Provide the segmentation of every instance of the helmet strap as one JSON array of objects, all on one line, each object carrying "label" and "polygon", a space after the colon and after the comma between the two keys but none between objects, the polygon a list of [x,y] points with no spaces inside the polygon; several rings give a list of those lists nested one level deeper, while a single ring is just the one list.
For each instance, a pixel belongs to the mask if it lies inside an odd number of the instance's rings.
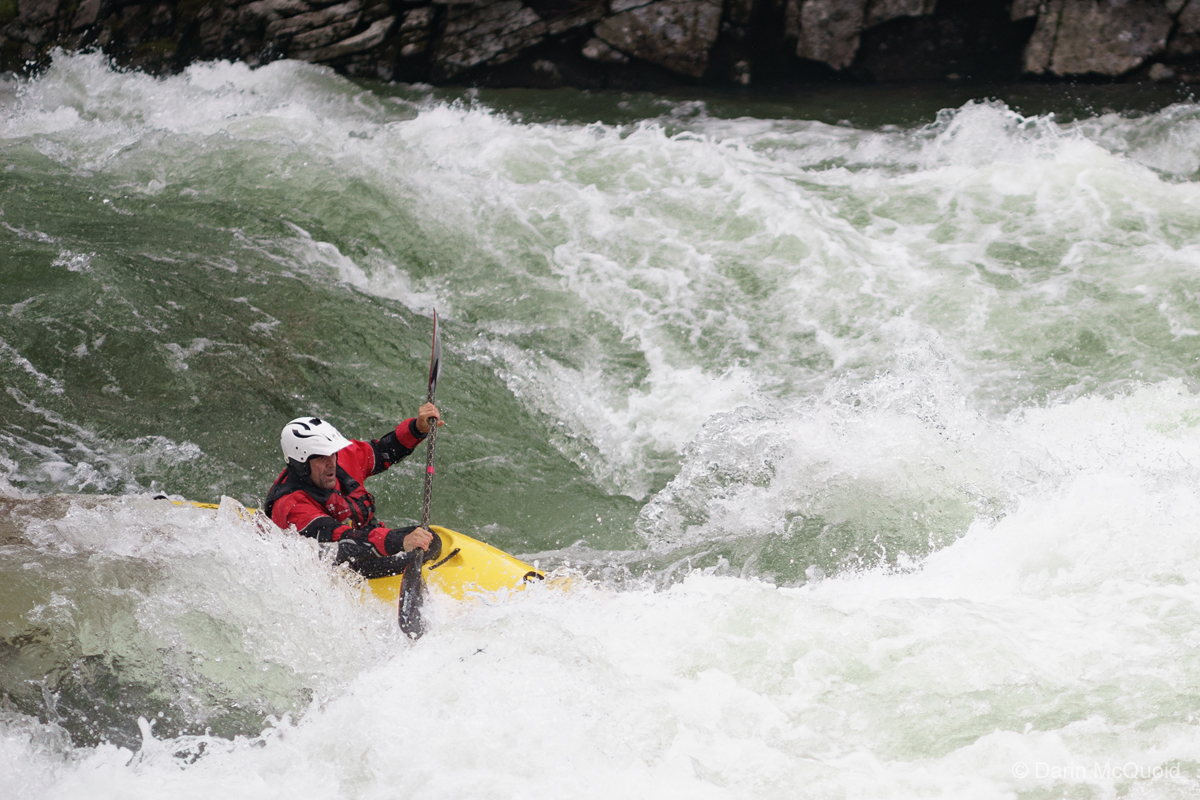
[{"label": "helmet strap", "polygon": [[302,481],[311,481],[311,465],[307,460],[302,462],[289,458],[287,466],[289,472]]}]

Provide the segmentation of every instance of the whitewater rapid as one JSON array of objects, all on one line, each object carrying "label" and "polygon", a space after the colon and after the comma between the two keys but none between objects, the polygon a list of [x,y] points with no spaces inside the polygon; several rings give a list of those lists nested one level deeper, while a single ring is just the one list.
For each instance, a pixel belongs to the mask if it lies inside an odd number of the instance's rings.
[{"label": "whitewater rapid", "polygon": [[[1200,270],[1200,107],[1188,101],[1139,113],[1029,114],[981,97],[913,126],[822,121],[800,102],[722,117],[705,102],[644,96],[510,95],[354,84],[309,64],[200,64],[168,79],[114,71],[97,56],[60,55],[42,76],[0,84],[0,718],[0,784],[8,797],[849,797],[1192,797],[1200,787],[1196,642],[1200,610]],[[414,645],[396,631],[395,614],[328,566],[314,544],[222,511],[176,508],[150,493],[257,504],[278,467],[274,431],[297,413],[321,413],[356,438],[379,435],[419,398],[432,309],[446,320],[446,369],[438,394],[450,424],[439,441],[438,520],[575,577],[570,589],[431,603],[431,633]],[[412,513],[419,468],[405,463],[372,481],[389,521]]]}]

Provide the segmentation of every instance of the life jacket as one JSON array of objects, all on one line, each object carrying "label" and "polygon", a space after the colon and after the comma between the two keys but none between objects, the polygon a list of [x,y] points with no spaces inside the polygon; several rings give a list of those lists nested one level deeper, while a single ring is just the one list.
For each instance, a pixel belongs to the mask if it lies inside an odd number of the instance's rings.
[{"label": "life jacket", "polygon": [[364,486],[355,480],[339,465],[336,471],[339,489],[329,490],[318,488],[307,476],[301,477],[289,465],[278,477],[269,491],[263,507],[264,512],[270,517],[276,501],[296,491],[302,491],[314,500],[337,522],[347,524],[353,528],[374,527],[375,505],[374,499]]}]

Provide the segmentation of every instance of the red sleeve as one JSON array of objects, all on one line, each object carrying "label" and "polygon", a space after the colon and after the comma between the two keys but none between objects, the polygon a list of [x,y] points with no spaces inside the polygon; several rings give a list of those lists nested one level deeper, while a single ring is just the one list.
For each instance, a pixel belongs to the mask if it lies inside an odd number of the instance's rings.
[{"label": "red sleeve", "polygon": [[366,479],[374,473],[375,461],[375,449],[367,442],[354,440],[349,446],[338,451],[338,465],[360,484],[365,484]]},{"label": "red sleeve", "polygon": [[386,550],[385,542],[389,529],[382,527],[376,527],[368,534],[368,540],[376,549],[380,556],[385,556],[389,555]]},{"label": "red sleeve", "polygon": [[415,427],[415,418],[411,418],[401,423],[396,427],[395,432],[398,442],[410,451],[417,447],[423,439],[414,435],[413,430]]}]

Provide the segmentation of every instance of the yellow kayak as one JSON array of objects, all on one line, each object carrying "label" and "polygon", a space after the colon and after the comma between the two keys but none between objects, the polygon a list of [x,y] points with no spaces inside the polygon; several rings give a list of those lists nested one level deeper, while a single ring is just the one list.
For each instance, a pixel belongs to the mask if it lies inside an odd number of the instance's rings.
[{"label": "yellow kayak", "polygon": [[[425,563],[423,573],[427,586],[434,587],[455,599],[462,599],[472,593],[522,589],[527,583],[544,580],[544,575],[532,566],[501,550],[461,533],[439,526],[430,525],[430,530],[441,539],[441,549],[437,558]],[[399,600],[402,574],[367,580],[372,595],[393,604]],[[221,507],[217,504],[171,500],[175,504],[215,510]],[[239,515],[249,519],[257,510],[236,505]]]},{"label": "yellow kayak", "polygon": [[[471,593],[522,589],[527,582],[544,580],[544,575],[532,566],[490,545],[444,527],[431,525],[429,529],[441,539],[441,551],[436,559],[425,564],[423,573],[427,586],[434,587],[458,600]],[[381,599],[391,603],[398,602],[402,578],[402,574],[368,580],[372,593]]]}]

